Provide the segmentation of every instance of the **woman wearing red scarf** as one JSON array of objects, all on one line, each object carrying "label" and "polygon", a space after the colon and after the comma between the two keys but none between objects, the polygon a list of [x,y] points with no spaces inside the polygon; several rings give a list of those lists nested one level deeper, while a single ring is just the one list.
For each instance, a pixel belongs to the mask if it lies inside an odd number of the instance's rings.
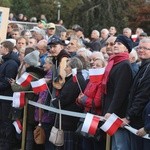
[{"label": "woman wearing red scarf", "polygon": [[[129,60],[129,52],[131,52],[132,46],[132,40],[123,35],[118,35],[114,45],[114,55],[111,56],[108,61],[108,65],[107,65],[102,84],[103,93],[103,115],[104,113],[106,119],[113,113],[124,119],[125,115],[128,103],[128,97],[130,89],[132,82],[132,73],[131,66]],[[129,139],[127,131],[124,129],[119,129],[112,137],[112,150],[129,150]]]}]

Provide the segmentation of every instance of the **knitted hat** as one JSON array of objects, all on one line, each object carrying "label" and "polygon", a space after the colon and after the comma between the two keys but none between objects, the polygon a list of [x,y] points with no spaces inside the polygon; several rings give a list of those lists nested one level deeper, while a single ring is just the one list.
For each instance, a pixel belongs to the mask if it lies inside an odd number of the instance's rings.
[{"label": "knitted hat", "polygon": [[32,52],[31,52],[24,57],[24,62],[31,66],[32,66],[36,67],[40,65],[39,58],[39,53],[40,55],[39,51],[35,50]]},{"label": "knitted hat", "polygon": [[116,42],[120,42],[128,49],[129,53],[130,53],[133,47],[133,44],[131,39],[121,34],[119,35],[118,35],[116,40],[114,41]]}]

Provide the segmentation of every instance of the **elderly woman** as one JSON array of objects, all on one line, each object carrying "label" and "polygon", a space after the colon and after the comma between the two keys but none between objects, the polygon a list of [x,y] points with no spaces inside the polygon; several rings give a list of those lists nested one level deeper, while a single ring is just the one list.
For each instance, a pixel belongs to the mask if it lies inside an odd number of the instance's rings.
[{"label": "elderly woman", "polygon": [[[55,100],[52,102],[54,106],[58,108],[58,100],[60,100],[60,104],[62,109],[65,110],[79,112],[83,111],[82,110],[76,103],[76,99],[81,91],[78,85],[78,83],[73,81],[72,70],[73,68],[77,68],[77,74],[76,76],[81,87],[82,91],[83,91],[86,85],[86,82],[83,77],[81,71],[83,67],[82,63],[78,58],[74,57],[70,59],[69,59],[67,63],[67,65],[65,69],[67,75],[66,77],[66,81],[63,87],[62,88],[59,98]],[[77,124],[79,120],[79,118],[70,116],[62,115],[62,128],[64,131],[65,141],[64,146],[61,147],[61,150],[73,150],[75,146],[76,140],[75,132],[77,128]],[[57,118],[57,122],[59,122],[58,120]]]}]

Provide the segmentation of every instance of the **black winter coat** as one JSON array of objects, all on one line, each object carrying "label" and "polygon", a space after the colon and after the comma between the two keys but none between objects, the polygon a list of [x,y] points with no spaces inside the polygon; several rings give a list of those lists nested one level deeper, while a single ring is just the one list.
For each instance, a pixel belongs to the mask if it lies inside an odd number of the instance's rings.
[{"label": "black winter coat", "polygon": [[[2,56],[3,60],[3,62],[0,66],[0,95],[8,96],[12,96],[13,94],[10,83],[9,84],[9,79],[11,78],[15,79],[15,77],[16,77],[19,65],[19,61],[18,57],[15,53],[11,52],[4,56]],[[10,120],[8,118],[11,107],[11,101],[0,100],[0,119],[4,121],[6,120],[6,121]]]},{"label": "black winter coat", "polygon": [[110,70],[109,79],[107,85],[107,93],[103,98],[103,106],[102,111],[104,116],[107,113],[114,113],[120,117],[122,118],[125,117],[126,112],[128,104],[128,98],[130,90],[130,88],[132,84],[132,73],[131,66],[129,62],[129,61],[126,60],[119,63],[114,66],[113,67],[111,71]]},{"label": "black winter coat", "polygon": [[131,92],[129,98],[129,106],[127,112],[127,117],[129,117],[131,122],[131,126],[138,129],[144,126],[144,122],[142,118],[142,114],[144,110],[144,109],[148,102],[150,102],[150,59],[146,60],[144,60],[141,65],[139,71],[136,75],[134,79],[133,86],[132,84]]},{"label": "black winter coat", "polygon": [[[66,81],[64,85],[61,90],[59,99],[60,99],[61,108],[65,110],[79,112],[83,111],[76,103],[76,99],[80,93],[80,91],[77,82],[73,82],[73,78],[71,74],[69,77],[66,77]],[[79,120],[79,118],[65,115],[62,115],[62,129],[66,131],[75,131],[77,127],[77,124]],[[77,72],[77,77],[80,84],[82,90],[84,91],[84,90],[86,86],[86,82],[83,77],[81,72],[79,72],[78,74]],[[58,108],[58,99],[53,101],[53,105]]]}]

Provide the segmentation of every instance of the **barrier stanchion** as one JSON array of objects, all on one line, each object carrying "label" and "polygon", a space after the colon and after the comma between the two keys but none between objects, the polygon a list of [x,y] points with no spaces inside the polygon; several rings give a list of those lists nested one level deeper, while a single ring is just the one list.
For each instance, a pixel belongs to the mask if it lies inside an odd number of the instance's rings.
[{"label": "barrier stanchion", "polygon": [[27,122],[26,124],[27,118],[27,113],[28,105],[28,101],[26,98],[26,103],[24,107],[23,120],[23,125],[22,136],[21,149],[21,150],[25,150],[26,140],[26,126]]},{"label": "barrier stanchion", "polygon": [[110,150],[110,146],[111,138],[107,133],[106,140],[106,150]]}]

